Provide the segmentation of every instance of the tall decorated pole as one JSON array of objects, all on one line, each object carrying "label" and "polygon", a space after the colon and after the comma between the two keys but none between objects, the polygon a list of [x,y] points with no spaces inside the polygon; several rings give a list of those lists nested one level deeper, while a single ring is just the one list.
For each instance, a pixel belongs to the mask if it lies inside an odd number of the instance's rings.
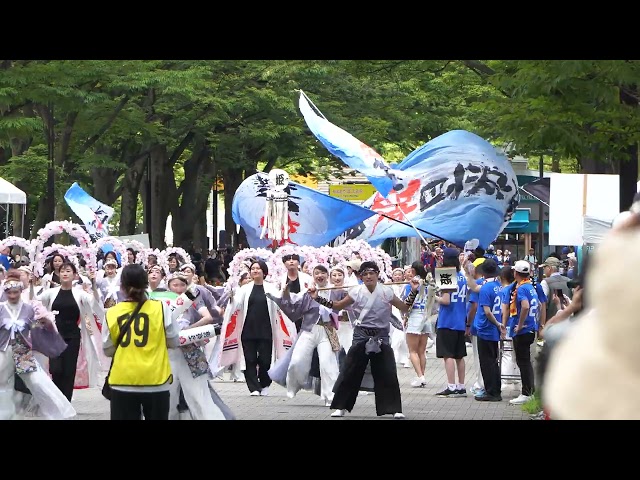
[{"label": "tall decorated pole", "polygon": [[[267,192],[264,217],[264,221],[260,238],[262,240],[265,236],[277,242],[288,239],[289,228],[288,221],[288,204],[289,194],[285,191],[289,184],[289,176],[286,171],[279,169],[274,169],[269,172],[269,188]],[[278,244],[274,243],[274,250]]]}]

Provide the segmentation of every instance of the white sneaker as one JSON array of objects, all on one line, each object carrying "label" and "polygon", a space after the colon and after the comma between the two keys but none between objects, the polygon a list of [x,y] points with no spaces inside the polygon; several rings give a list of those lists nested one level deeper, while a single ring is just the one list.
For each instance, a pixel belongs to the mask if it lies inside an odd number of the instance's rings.
[{"label": "white sneaker", "polygon": [[402,413],[395,413],[393,418],[396,419],[404,419],[406,418],[404,414]]},{"label": "white sneaker", "polygon": [[287,396],[289,399],[293,399],[296,395],[296,393],[288,391],[287,392]]},{"label": "white sneaker", "polygon": [[337,409],[331,415],[331,417],[344,417],[345,415],[345,410]]},{"label": "white sneaker", "polygon": [[477,393],[475,392],[480,392],[484,391],[484,389],[483,387],[478,385],[479,384],[474,384],[472,388],[470,390],[471,393],[475,395]]},{"label": "white sneaker", "polygon": [[412,382],[411,380],[411,386],[415,388],[417,388],[424,387],[426,383],[424,377],[424,376],[420,377],[416,377]]},{"label": "white sneaker", "polygon": [[403,363],[402,366],[404,368],[413,368],[413,365],[410,363]]},{"label": "white sneaker", "polygon": [[531,396],[522,395],[522,394],[517,397],[517,398],[510,400],[509,404],[514,405],[521,405],[525,403],[530,400]]},{"label": "white sneaker", "polygon": [[250,393],[250,396],[260,396],[261,393],[258,391],[254,391]]},{"label": "white sneaker", "polygon": [[269,394],[269,387],[265,387],[267,388],[263,388],[260,392],[260,396],[268,396]]},{"label": "white sneaker", "polygon": [[328,400],[326,400],[325,403],[325,407],[330,407],[332,402]]}]

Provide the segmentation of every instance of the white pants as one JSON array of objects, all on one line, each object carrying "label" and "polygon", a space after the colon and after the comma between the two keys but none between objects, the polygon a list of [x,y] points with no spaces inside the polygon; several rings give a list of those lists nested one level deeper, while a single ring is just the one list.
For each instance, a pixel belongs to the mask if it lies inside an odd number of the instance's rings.
[{"label": "white pants", "polygon": [[484,384],[480,364],[478,353],[477,340],[477,336],[473,335],[471,336],[472,342],[472,350],[474,357],[474,367],[476,371],[476,378],[475,382],[473,386],[474,389],[484,389]]},{"label": "white pants", "polygon": [[[74,417],[77,413],[70,403],[39,365],[37,370],[20,376],[31,393],[34,401],[39,407],[39,415],[52,420],[60,420]],[[15,407],[16,403],[21,397],[20,392],[15,392],[14,388],[15,378],[15,365],[12,353],[12,347],[8,346],[6,352],[0,352],[0,418],[5,419],[17,418],[18,414]]]},{"label": "white pants", "polygon": [[339,370],[337,353],[332,350],[331,345],[324,328],[319,325],[313,325],[311,332],[301,331],[293,351],[289,367],[287,373],[287,388],[289,392],[294,394],[298,392],[305,383],[310,371],[312,360],[313,350],[317,348],[319,360],[321,383],[321,396],[326,401],[332,401],[334,395],[333,388],[339,374]]},{"label": "white pants", "polygon": [[[501,382],[503,386],[510,385],[516,386],[520,384],[520,371],[515,360],[515,353],[513,350],[513,346],[511,337],[507,337],[508,342],[505,342],[506,350],[502,351],[501,362],[501,375],[510,378],[502,379]],[[534,341],[532,345],[536,345]]]},{"label": "white pants", "polygon": [[340,344],[344,349],[347,354],[352,344],[353,336],[353,328],[350,322],[345,322],[341,321],[337,330],[337,332]]},{"label": "white pants", "polygon": [[221,352],[223,346],[223,342],[220,337],[221,336],[217,336],[204,346],[205,355],[208,360],[209,366],[212,373],[215,377],[219,376],[225,369],[219,365],[219,360]]},{"label": "white pants", "polygon": [[12,420],[20,418],[16,411],[17,392],[14,389],[14,383],[15,365],[13,360],[11,347],[9,346],[6,352],[0,352],[0,420]]},{"label": "white pants", "polygon": [[225,419],[223,414],[213,401],[209,391],[208,380],[208,375],[202,375],[196,378],[192,377],[191,371],[183,355],[182,351],[178,348],[169,348],[169,358],[173,376],[173,382],[170,388],[170,403],[169,420],[179,420],[180,416],[177,407],[179,400],[179,388],[182,387],[185,399],[188,405],[191,415],[194,420],[223,420]]}]

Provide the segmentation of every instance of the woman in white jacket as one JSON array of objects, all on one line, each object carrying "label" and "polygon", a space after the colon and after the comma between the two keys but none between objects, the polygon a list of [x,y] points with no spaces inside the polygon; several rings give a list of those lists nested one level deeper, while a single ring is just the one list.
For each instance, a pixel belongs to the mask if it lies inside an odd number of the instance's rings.
[{"label": "woman in white jacket", "polygon": [[[229,319],[235,319],[235,326],[239,338],[238,347],[238,355],[244,355],[245,367],[244,374],[247,386],[252,396],[267,396],[271,382],[268,372],[273,362],[284,354],[292,342],[291,336],[295,329],[291,321],[287,322],[275,303],[267,298],[265,294],[270,293],[277,297],[281,295],[276,286],[264,280],[268,273],[268,266],[261,260],[253,261],[250,267],[251,282],[239,288],[236,293],[227,310],[233,313],[231,317],[225,316],[227,325],[223,326],[223,333],[228,327]],[[225,341],[228,336],[224,335]]]},{"label": "woman in white jacket", "polygon": [[[46,290],[37,297],[49,311],[58,311],[55,321],[58,330],[68,345],[64,352],[58,357],[50,360],[49,371],[54,382],[66,397],[71,401],[74,387],[78,357],[82,344],[88,366],[89,378],[89,387],[98,386],[100,381],[99,372],[107,369],[109,363],[103,352],[100,339],[90,334],[94,331],[97,336],[99,331],[95,320],[94,311],[100,318],[104,318],[104,311],[99,293],[96,286],[93,272],[88,273],[92,283],[93,295],[89,294],[81,289],[72,287],[77,270],[74,264],[69,262],[64,262],[60,267],[59,272],[61,285]],[[87,328],[85,319],[89,322],[90,332]]]}]

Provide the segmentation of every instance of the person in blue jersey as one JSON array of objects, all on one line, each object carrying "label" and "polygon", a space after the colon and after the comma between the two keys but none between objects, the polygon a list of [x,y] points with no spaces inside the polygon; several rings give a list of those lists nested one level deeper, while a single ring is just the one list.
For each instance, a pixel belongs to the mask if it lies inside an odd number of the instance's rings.
[{"label": "person in blue jersey", "polygon": [[487,249],[484,255],[485,260],[486,259],[491,259],[498,263],[499,261],[498,257],[495,253],[495,249],[493,245],[490,245]]},{"label": "person in blue jersey", "polygon": [[[436,356],[443,359],[448,383],[447,387],[435,394],[440,397],[449,397],[466,396],[465,379],[465,367],[466,347],[465,343],[467,283],[464,275],[461,271],[458,250],[454,248],[446,248],[443,253],[443,267],[455,267],[457,272],[457,289],[453,291],[444,291],[435,299],[439,306],[437,326]],[[458,383],[454,383],[456,370],[458,375]]]},{"label": "person in blue jersey", "polygon": [[514,405],[524,404],[532,397],[534,390],[534,373],[531,358],[530,347],[534,341],[537,330],[537,318],[539,306],[539,298],[530,280],[531,265],[527,260],[516,261],[514,266],[515,284],[511,289],[509,300],[509,314],[508,331],[513,340],[513,347],[517,363],[521,375],[522,393],[516,398],[509,402]]},{"label": "person in blue jersey", "polygon": [[480,366],[486,392],[474,398],[479,401],[501,401],[501,374],[498,360],[499,352],[499,341],[506,336],[506,328],[501,322],[502,287],[498,272],[497,262],[488,258],[482,265],[483,276],[485,281],[479,292],[478,307],[474,320],[477,338],[477,348]]},{"label": "person in blue jersey", "polygon": [[[471,338],[472,348],[474,359],[474,365],[476,373],[476,379],[471,389],[471,393],[475,395],[482,395],[484,392],[484,386],[483,377],[481,372],[477,347],[477,332],[475,327],[474,320],[478,310],[478,304],[480,288],[485,282],[482,272],[483,263],[474,268],[470,261],[467,261],[463,268],[466,278],[468,289],[468,300],[466,308],[467,315],[466,320],[466,328],[465,335]],[[472,273],[469,272],[468,266]]]}]

